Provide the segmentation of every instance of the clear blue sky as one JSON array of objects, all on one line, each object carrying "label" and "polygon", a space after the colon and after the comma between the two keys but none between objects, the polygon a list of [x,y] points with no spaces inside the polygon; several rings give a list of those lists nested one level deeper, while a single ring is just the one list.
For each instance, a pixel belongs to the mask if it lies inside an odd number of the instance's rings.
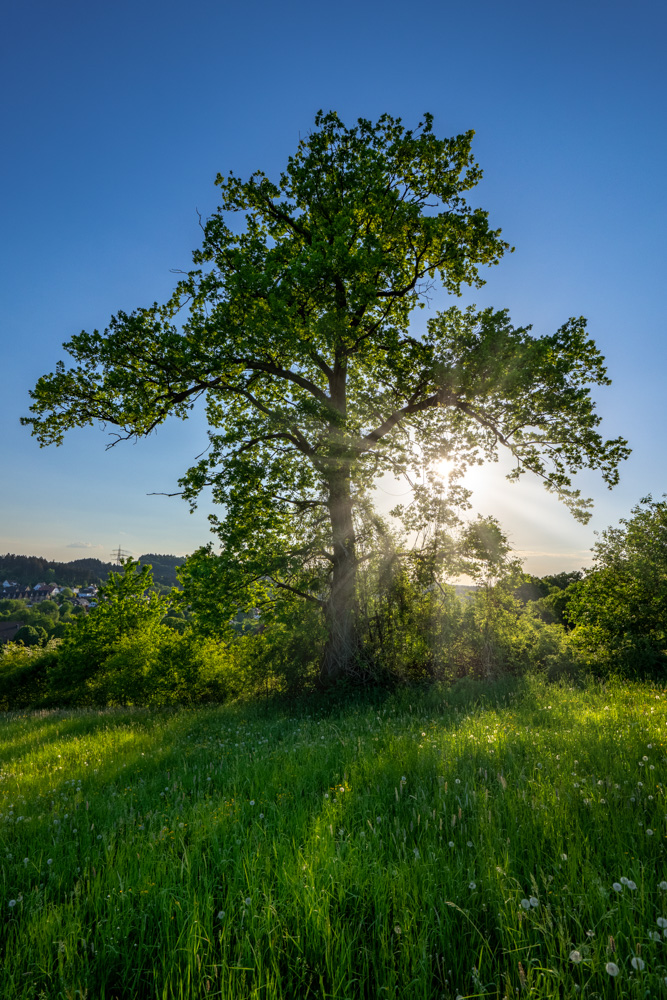
[{"label": "clear blue sky", "polygon": [[552,331],[572,315],[584,315],[606,358],[614,386],[597,394],[606,436],[626,435],[634,449],[612,494],[592,475],[582,476],[582,487],[596,498],[595,518],[584,528],[530,482],[507,488],[495,473],[479,479],[479,509],[498,513],[531,572],[574,568],[586,563],[594,531],[619,520],[643,494],[667,491],[666,291],[667,9],[661,0],[628,2],[426,2],[416,6],[387,2],[188,3],[146,0],[91,3],[24,0],[5,9],[0,47],[3,106],[1,293],[2,312],[0,550],[70,559],[88,554],[105,558],[118,543],[136,555],[148,551],[182,554],[209,540],[206,504],[192,517],[183,501],[147,494],[175,489],[178,476],[206,443],[203,423],[171,424],[147,440],[106,450],[102,430],[74,431],[61,448],[40,449],[18,419],[28,411],[28,390],[63,354],[59,345],[76,331],[104,327],[113,312],[163,299],[199,241],[197,211],[208,215],[216,206],[215,174],[231,170],[243,177],[258,168],[275,175],[311,125],[317,108],[336,109],[347,123],[387,111],[411,125],[428,109],[440,135],[476,129],[475,153],[486,174],[471,201],[485,207],[517,251],[487,273],[487,285],[461,301],[508,308],[517,325],[532,322],[536,333]]}]

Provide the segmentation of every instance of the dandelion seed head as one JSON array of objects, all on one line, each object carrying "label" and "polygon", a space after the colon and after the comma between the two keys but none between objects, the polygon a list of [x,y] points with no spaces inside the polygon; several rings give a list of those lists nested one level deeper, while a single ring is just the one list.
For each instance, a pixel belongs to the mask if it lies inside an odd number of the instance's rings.
[{"label": "dandelion seed head", "polygon": [[613,977],[617,976],[619,973],[619,967],[613,962],[606,962],[605,969],[608,974]]},{"label": "dandelion seed head", "polygon": [[631,964],[634,969],[638,971],[643,971],[645,967],[645,963],[640,957],[634,956],[631,960]]},{"label": "dandelion seed head", "polygon": [[529,899],[525,898],[520,901],[521,908],[522,907],[525,911],[529,911],[531,905]]},{"label": "dandelion seed head", "polygon": [[8,903],[9,908],[12,909],[16,906],[17,901],[15,899],[11,899]]},{"label": "dandelion seed head", "polygon": [[571,950],[569,957],[572,962],[576,964],[581,963],[583,955],[577,950]]}]

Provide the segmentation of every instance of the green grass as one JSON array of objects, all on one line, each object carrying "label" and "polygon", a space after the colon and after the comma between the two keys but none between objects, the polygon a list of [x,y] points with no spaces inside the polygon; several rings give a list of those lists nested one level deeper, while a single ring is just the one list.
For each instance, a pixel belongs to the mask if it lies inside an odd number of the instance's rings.
[{"label": "green grass", "polygon": [[[19,998],[311,998],[604,997],[667,997],[667,943],[661,923],[667,919],[666,858],[667,704],[662,689],[631,683],[578,690],[532,682],[391,695],[373,704],[348,703],[338,709],[246,707],[159,712],[121,710],[13,715],[0,720],[0,997]],[[619,967],[617,977],[605,971],[609,961]]]}]

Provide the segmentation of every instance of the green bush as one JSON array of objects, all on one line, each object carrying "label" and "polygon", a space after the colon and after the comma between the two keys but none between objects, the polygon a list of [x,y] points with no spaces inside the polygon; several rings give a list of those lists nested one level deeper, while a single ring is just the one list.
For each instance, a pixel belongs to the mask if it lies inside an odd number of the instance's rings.
[{"label": "green bush", "polygon": [[27,647],[38,646],[42,646],[47,638],[47,633],[45,629],[38,625],[23,625],[17,632],[14,638],[15,642]]},{"label": "green bush", "polygon": [[29,647],[16,643],[8,643],[0,648],[0,710],[4,711],[38,707],[48,702],[48,675],[58,658],[57,643],[52,641],[44,648],[36,646]]}]

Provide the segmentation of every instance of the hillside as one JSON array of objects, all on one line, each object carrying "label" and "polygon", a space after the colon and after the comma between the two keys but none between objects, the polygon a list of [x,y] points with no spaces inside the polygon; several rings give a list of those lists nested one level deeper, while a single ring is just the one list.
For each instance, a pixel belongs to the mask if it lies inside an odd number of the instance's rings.
[{"label": "hillside", "polygon": [[[27,586],[33,586],[41,582],[54,583],[65,586],[101,584],[116,567],[111,562],[104,562],[96,558],[81,558],[66,562],[52,561],[42,557],[7,554],[0,557],[0,584],[4,579]],[[139,556],[139,561],[142,565],[152,564],[155,583],[170,587],[177,585],[176,568],[184,563],[185,558],[171,555],[150,554]]]},{"label": "hillside", "polygon": [[3,834],[3,919],[0,923],[0,996],[19,1000],[110,997],[240,1000],[452,1000],[469,997],[575,1000],[580,997],[640,1000],[665,995],[667,907],[665,832],[665,694],[650,684],[555,686],[534,679],[405,692],[331,706],[318,702],[213,707],[165,712],[133,709],[8,715],[0,719],[0,812]]}]

